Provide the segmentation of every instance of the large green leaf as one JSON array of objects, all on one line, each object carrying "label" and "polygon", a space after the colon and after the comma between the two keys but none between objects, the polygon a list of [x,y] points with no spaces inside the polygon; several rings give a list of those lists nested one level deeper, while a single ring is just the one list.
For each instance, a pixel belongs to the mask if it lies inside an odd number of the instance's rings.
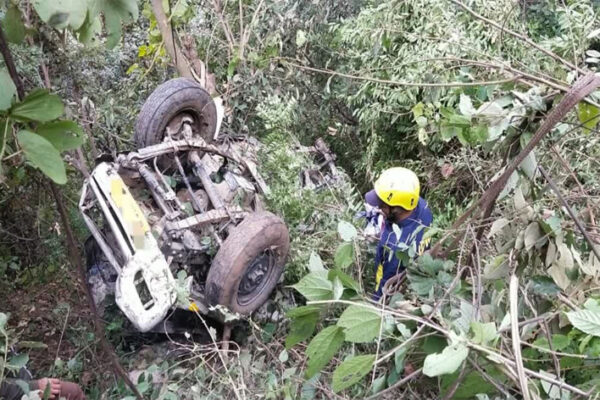
[{"label": "large green leaf", "polygon": [[343,330],[340,326],[333,325],[324,329],[315,336],[308,345],[306,352],[308,359],[306,375],[309,378],[319,371],[330,361],[341,346],[344,340],[344,335]]},{"label": "large green leaf", "polygon": [[336,393],[349,387],[357,383],[366,375],[370,372],[377,356],[371,353],[370,355],[364,355],[356,356],[345,361],[337,367],[333,374],[332,389]]},{"label": "large green leaf", "polygon": [[42,20],[57,29],[63,29],[69,27],[75,30],[81,27],[85,20],[88,8],[88,2],[84,0],[34,0],[33,4],[36,11]]},{"label": "large green leaf", "polygon": [[75,149],[83,144],[83,131],[76,122],[64,120],[66,121],[53,121],[39,126],[36,131],[41,136],[48,140],[60,152]]},{"label": "large green leaf", "polygon": [[473,333],[473,342],[477,344],[487,345],[491,342],[495,341],[498,336],[496,325],[494,322],[484,323],[474,321],[470,323],[471,330]]},{"label": "large green leaf", "polygon": [[596,126],[600,120],[600,110],[595,106],[582,102],[578,103],[578,116],[579,120],[583,127],[583,132],[588,134],[597,127]]},{"label": "large green leaf", "polygon": [[360,287],[358,283],[350,276],[342,271],[338,269],[328,270],[328,279],[333,282],[336,277],[340,280],[344,287],[345,288],[350,289],[358,293],[360,292]]},{"label": "large green leaf", "polygon": [[13,43],[20,44],[23,40],[25,36],[25,27],[22,20],[22,15],[17,5],[10,3],[9,7],[1,24],[3,30],[8,41]]},{"label": "large green leaf", "polygon": [[122,31],[121,23],[138,19],[138,8],[136,0],[96,0],[95,13],[91,13],[95,19],[98,12],[102,12],[104,16],[106,30],[108,34],[107,43],[107,48],[114,48],[119,42]]},{"label": "large green leaf", "polygon": [[286,338],[285,347],[288,349],[308,338],[312,335],[316,327],[317,322],[319,318],[319,312],[317,311],[312,313],[301,316],[297,318],[292,319],[290,328],[290,332]]},{"label": "large green leaf", "polygon": [[65,167],[62,159],[57,149],[47,140],[39,135],[22,129],[17,135],[18,142],[24,153],[28,161],[33,165],[38,168],[46,175],[55,182],[59,184],[65,184],[67,180]]},{"label": "large green leaf", "polygon": [[12,357],[9,362],[8,365],[9,368],[15,371],[17,371],[26,366],[26,365],[29,360],[29,356],[26,354],[19,354]]},{"label": "large green leaf", "polygon": [[12,99],[16,93],[16,88],[7,70],[3,68],[0,71],[0,88],[3,88],[0,91],[0,111],[3,111],[9,109],[12,103]]},{"label": "large green leaf", "polygon": [[578,311],[567,312],[567,316],[572,325],[576,328],[590,335],[600,337],[600,311],[596,310],[580,310]]},{"label": "large green leaf", "polygon": [[353,225],[346,221],[339,221],[337,229],[340,236],[345,242],[349,242],[353,240],[357,235],[357,231],[355,227]]},{"label": "large green leaf", "polygon": [[22,120],[28,121],[47,122],[56,119],[62,115],[64,111],[64,106],[59,96],[50,93],[46,90],[35,90],[29,94],[20,102],[14,105],[10,112],[11,117]]},{"label": "large green leaf", "polygon": [[81,27],[77,31],[79,41],[85,45],[89,45],[95,42],[97,38],[97,35],[101,33],[102,29],[102,23],[100,18],[98,15],[94,15],[92,11],[88,10],[85,21]]},{"label": "large green leaf", "polygon": [[356,343],[367,343],[372,341],[379,335],[382,319],[380,314],[371,309],[357,305],[352,305],[345,310],[340,317],[337,323],[337,325],[344,328],[345,340]]},{"label": "large green leaf", "polygon": [[311,301],[326,300],[332,299],[333,295],[333,287],[332,283],[328,278],[328,271],[316,271],[308,274],[292,287],[302,294],[305,298]]},{"label": "large green leaf", "polygon": [[352,242],[343,242],[337,249],[335,254],[334,259],[335,266],[341,269],[344,269],[351,265],[354,261],[354,250]]},{"label": "large green leaf", "polygon": [[308,268],[310,272],[320,271],[324,271],[326,269],[325,268],[322,261],[320,257],[317,253],[313,251],[310,255],[309,260]]},{"label": "large green leaf", "polygon": [[458,343],[456,344],[447,346],[442,352],[428,355],[425,359],[423,367],[423,372],[426,376],[433,377],[441,375],[454,373],[461,365],[468,355],[468,349],[464,344]]}]

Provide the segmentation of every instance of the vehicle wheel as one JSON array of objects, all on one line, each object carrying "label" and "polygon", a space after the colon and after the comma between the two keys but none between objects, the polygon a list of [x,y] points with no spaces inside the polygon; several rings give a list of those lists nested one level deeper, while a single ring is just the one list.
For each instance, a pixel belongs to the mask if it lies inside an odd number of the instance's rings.
[{"label": "vehicle wheel", "polygon": [[280,218],[269,212],[258,212],[249,215],[238,226],[233,229],[216,254],[209,271],[206,283],[206,298],[209,304],[214,305],[220,304],[226,306],[231,310],[245,315],[249,314],[258,308],[267,300],[278,281],[281,275],[289,249],[289,234],[286,225]]},{"label": "vehicle wheel", "polygon": [[184,118],[188,117],[191,122],[193,134],[201,136],[208,144],[212,141],[216,129],[217,117],[216,106],[209,93],[194,81],[186,78],[175,78],[162,84],[156,88],[144,104],[138,116],[135,127],[134,140],[139,148],[161,143],[166,133],[167,126],[179,129]]}]

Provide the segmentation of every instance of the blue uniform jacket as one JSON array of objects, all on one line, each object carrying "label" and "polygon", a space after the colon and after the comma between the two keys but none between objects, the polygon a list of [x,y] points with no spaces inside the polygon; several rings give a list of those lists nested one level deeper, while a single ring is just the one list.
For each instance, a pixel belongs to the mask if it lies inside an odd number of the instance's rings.
[{"label": "blue uniform jacket", "polygon": [[376,284],[376,292],[373,299],[378,300],[382,295],[382,289],[388,279],[402,271],[406,268],[396,254],[399,251],[404,252],[415,258],[423,253],[429,246],[429,238],[423,241],[424,228],[430,226],[433,219],[432,214],[426,202],[423,198],[419,198],[418,205],[410,216],[406,219],[397,224],[393,224],[388,221],[385,222],[377,248],[375,260]]}]

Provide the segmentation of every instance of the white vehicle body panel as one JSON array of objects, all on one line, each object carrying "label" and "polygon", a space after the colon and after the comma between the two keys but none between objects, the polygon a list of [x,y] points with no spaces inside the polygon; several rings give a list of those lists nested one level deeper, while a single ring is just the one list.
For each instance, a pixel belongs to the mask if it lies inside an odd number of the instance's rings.
[{"label": "white vehicle body panel", "polygon": [[[153,235],[143,213],[121,178],[111,163],[100,163],[94,170],[84,188],[80,207],[86,223],[96,239],[104,250],[108,249],[113,255],[111,262],[119,274],[115,288],[115,299],[118,306],[137,329],[143,332],[148,331],[164,319],[176,300],[175,281],[168,264]],[[114,253],[99,230],[86,214],[87,210],[82,205],[88,189],[92,190],[119,247],[118,252],[124,257],[124,266],[118,265]],[[146,300],[142,300],[140,292],[144,292]]]}]

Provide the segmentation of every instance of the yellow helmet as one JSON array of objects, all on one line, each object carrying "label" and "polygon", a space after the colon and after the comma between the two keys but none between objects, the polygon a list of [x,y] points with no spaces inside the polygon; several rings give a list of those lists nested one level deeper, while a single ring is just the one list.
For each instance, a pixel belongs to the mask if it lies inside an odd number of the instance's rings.
[{"label": "yellow helmet", "polygon": [[398,206],[408,210],[412,210],[416,208],[419,200],[420,190],[420,184],[417,175],[412,171],[406,168],[400,167],[395,167],[383,171],[381,175],[376,181],[374,186],[376,195],[381,201],[390,206]]}]

